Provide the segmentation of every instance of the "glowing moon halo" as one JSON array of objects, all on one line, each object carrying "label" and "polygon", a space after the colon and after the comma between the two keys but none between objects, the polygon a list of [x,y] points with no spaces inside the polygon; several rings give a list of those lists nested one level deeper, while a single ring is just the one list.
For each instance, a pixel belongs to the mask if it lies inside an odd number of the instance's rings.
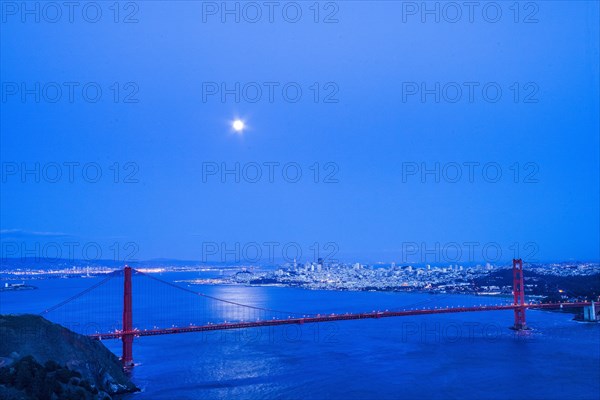
[{"label": "glowing moon halo", "polygon": [[244,122],[241,120],[238,119],[234,120],[232,124],[232,128],[237,132],[240,133],[244,130],[245,126]]}]

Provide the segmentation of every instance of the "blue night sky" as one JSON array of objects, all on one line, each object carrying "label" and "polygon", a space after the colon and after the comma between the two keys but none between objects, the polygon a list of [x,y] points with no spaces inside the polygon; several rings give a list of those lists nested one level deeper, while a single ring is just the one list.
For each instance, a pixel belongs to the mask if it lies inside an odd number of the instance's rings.
[{"label": "blue night sky", "polygon": [[[402,262],[405,243],[439,244],[477,242],[474,259],[479,262],[483,244],[496,243],[503,249],[502,261],[513,257],[511,246],[517,242],[523,259],[552,260],[597,260],[599,256],[599,11],[597,2],[538,2],[539,10],[528,9],[521,3],[517,22],[508,2],[502,2],[502,19],[496,23],[487,22],[478,10],[471,24],[465,15],[456,23],[408,14],[406,2],[338,1],[337,9],[322,2],[317,24],[311,2],[299,2],[303,15],[298,23],[287,22],[278,8],[271,24],[264,14],[257,24],[225,15],[225,22],[208,7],[222,2],[137,2],[138,9],[122,9],[115,24],[111,2],[102,3],[102,20],[90,24],[76,9],[73,24],[65,14],[54,24],[41,12],[40,21],[2,5],[1,58],[2,101],[1,128],[2,187],[0,196],[2,240],[30,248],[58,242],[67,256],[64,242],[99,243],[105,259],[113,257],[112,242],[122,249],[130,242],[136,243],[136,259],[160,258],[201,259],[203,243],[247,244],[257,242],[300,243],[304,260],[311,258],[310,243],[336,243],[338,260],[373,262]],[[202,92],[225,83],[232,90],[237,82],[248,89],[239,99]],[[302,98],[295,103],[284,97],[281,87],[291,82],[302,90]],[[240,183],[233,174],[202,176],[207,168],[232,168],[240,164]],[[421,98],[421,83],[434,90],[436,81],[449,90],[436,103],[434,93]],[[96,104],[84,98],[81,88],[90,82],[103,91]],[[483,97],[481,88],[490,82],[503,91],[497,103]],[[282,165],[299,166],[303,177],[295,183],[282,175]],[[86,162],[101,168],[102,176],[96,183],[81,171]],[[496,183],[481,170],[486,163],[501,168],[502,176]],[[243,133],[232,132],[231,123],[237,117],[246,123]],[[421,177],[420,168],[436,169],[440,170],[439,183],[433,173]],[[469,101],[466,82],[476,82],[473,101]],[[251,183],[256,164],[261,165],[262,179]],[[277,82],[271,102],[265,82]],[[465,163],[479,163],[471,180]],[[65,82],[76,82],[72,103]],[[272,183],[265,163],[276,163]],[[462,177],[453,183],[457,163],[462,167]],[[38,165],[40,172],[39,183],[35,173],[21,173]],[[453,103],[456,85],[463,88],[462,96]],[[53,103],[56,86],[62,87],[62,97]],[[256,84],[265,90],[254,103]],[[122,23],[131,12],[138,23]],[[72,181],[65,163],[75,165]],[[52,183],[58,163],[62,176]],[[522,248],[533,242],[535,255]],[[330,13],[338,22],[322,23]],[[523,22],[533,12],[536,23]],[[315,183],[315,162],[321,173]],[[318,101],[314,100],[316,82],[319,89]]]}]

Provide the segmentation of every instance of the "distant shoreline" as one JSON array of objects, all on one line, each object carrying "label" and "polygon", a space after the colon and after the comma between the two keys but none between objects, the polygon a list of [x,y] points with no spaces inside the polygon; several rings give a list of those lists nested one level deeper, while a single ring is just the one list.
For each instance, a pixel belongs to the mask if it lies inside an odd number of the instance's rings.
[{"label": "distant shoreline", "polygon": [[38,289],[38,287],[30,285],[20,285],[18,286],[11,286],[5,287],[7,286],[1,286],[0,288],[0,292],[6,292],[19,291],[34,290]]}]

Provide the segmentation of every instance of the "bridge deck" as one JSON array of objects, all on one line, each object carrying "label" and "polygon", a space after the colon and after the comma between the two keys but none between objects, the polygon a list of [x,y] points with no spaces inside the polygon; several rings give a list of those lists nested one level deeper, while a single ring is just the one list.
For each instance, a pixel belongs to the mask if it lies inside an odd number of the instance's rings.
[{"label": "bridge deck", "polygon": [[[497,305],[492,306],[454,307],[416,310],[394,311],[380,311],[368,313],[358,313],[319,315],[309,317],[267,320],[247,322],[241,322],[210,324],[199,326],[191,326],[146,330],[118,331],[107,333],[101,333],[88,335],[96,340],[109,339],[119,339],[125,336],[134,336],[138,337],[208,331],[225,330],[294,324],[318,323],[349,320],[370,319],[436,314],[509,310],[513,310],[521,307],[520,305]],[[522,306],[527,309],[551,309],[590,306],[591,302],[573,302],[569,303],[527,304]]]}]

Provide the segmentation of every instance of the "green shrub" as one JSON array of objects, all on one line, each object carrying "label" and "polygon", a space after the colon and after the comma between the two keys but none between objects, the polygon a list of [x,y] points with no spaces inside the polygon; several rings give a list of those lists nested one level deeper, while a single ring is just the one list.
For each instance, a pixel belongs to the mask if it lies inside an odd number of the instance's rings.
[{"label": "green shrub", "polygon": [[55,381],[53,385],[53,392],[60,397],[60,396],[64,391],[64,390],[61,384],[57,381]]},{"label": "green shrub", "polygon": [[69,379],[71,378],[71,374],[69,370],[64,368],[63,369],[59,369],[55,374],[55,378],[59,381],[65,384],[68,383]]},{"label": "green shrub", "polygon": [[[92,387],[89,381],[82,379],[82,375],[78,371],[74,371],[62,366],[55,362],[49,361],[42,365],[37,362],[33,357],[27,356],[17,361],[10,367],[6,367],[0,368],[0,383],[23,391],[30,397],[39,400],[51,400],[55,399],[78,400],[85,400],[90,393],[97,394],[99,389]],[[68,383],[73,387],[62,387]]]},{"label": "green shrub", "polygon": [[85,389],[86,391],[91,392],[92,392],[92,388],[90,383],[87,380],[83,379],[79,382],[79,386]]},{"label": "green shrub", "polygon": [[7,385],[12,385],[13,383],[13,376],[11,372],[10,368],[6,367],[2,367],[4,368],[0,368],[0,384]]},{"label": "green shrub", "polygon": [[52,360],[48,360],[44,365],[45,370],[48,372],[53,372],[61,368],[61,366],[56,362]]}]

